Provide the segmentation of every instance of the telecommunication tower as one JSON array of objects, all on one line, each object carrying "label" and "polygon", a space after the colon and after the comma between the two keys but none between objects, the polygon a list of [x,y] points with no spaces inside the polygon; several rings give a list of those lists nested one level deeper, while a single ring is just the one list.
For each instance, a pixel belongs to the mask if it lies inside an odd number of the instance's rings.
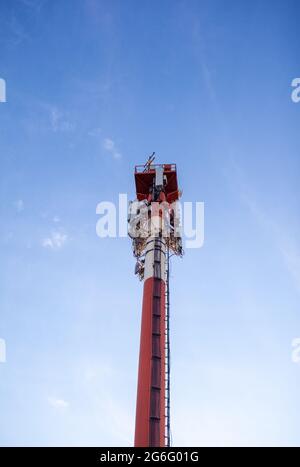
[{"label": "telecommunication tower", "polygon": [[170,324],[169,262],[172,255],[182,256],[183,252],[182,247],[179,199],[181,194],[178,187],[176,164],[154,164],[154,153],[149,158],[145,165],[136,166],[134,172],[136,192],[136,200],[130,203],[129,207],[128,228],[129,235],[132,239],[133,253],[137,260],[135,272],[144,283],[140,343],[136,411],[135,434],[134,446],[139,447],[163,447],[171,445],[170,421]]}]

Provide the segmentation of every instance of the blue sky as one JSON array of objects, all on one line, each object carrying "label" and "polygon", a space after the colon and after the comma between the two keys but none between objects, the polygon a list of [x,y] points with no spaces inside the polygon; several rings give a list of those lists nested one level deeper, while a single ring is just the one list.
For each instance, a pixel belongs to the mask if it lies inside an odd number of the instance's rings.
[{"label": "blue sky", "polygon": [[7,103],[0,103],[0,255],[0,337],[6,340],[8,362],[0,364],[0,444],[5,446],[52,445],[131,445],[133,440],[142,286],[133,274],[134,264],[129,239],[99,239],[96,234],[96,204],[103,200],[116,201],[120,192],[134,197],[133,168],[155,150],[159,162],[177,162],[184,201],[205,201],[205,242],[202,249],[188,249],[183,259],[173,259],[171,272],[172,354],[172,433],[174,446],[300,445],[300,434],[298,430],[300,366],[292,362],[292,340],[300,335],[300,306],[299,137],[300,105],[291,101],[291,81],[300,76],[299,43],[299,3],[295,0],[231,1],[211,0],[162,1],[80,0],[2,0],[0,6],[0,77],[7,81]]}]

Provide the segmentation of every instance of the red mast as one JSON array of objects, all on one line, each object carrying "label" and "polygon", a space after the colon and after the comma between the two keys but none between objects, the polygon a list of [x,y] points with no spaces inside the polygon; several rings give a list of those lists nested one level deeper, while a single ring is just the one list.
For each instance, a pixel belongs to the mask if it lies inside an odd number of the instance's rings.
[{"label": "red mast", "polygon": [[139,361],[136,413],[135,438],[134,445],[138,447],[162,447],[170,445],[170,408],[169,325],[169,299],[168,278],[169,250],[178,255],[182,255],[182,244],[179,232],[179,218],[176,207],[179,194],[177,179],[176,164],[153,165],[154,155],[152,155],[144,166],[135,166],[135,179],[137,200],[130,205],[130,221],[129,234],[133,239],[133,252],[137,259],[136,272],[144,283]]}]

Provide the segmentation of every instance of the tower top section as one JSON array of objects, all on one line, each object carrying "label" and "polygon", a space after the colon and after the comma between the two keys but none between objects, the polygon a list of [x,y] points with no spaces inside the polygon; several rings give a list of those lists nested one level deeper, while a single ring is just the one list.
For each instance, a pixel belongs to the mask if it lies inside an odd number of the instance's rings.
[{"label": "tower top section", "polygon": [[134,174],[135,178],[136,192],[136,196],[138,201],[146,200],[150,202],[155,200],[155,192],[164,193],[164,199],[157,199],[158,202],[164,200],[170,203],[172,203],[178,200],[180,196],[180,192],[178,186],[176,164],[153,164],[154,157],[150,158],[145,165],[136,165]]},{"label": "tower top section", "polygon": [[166,247],[174,254],[179,256],[183,255],[181,232],[181,209],[179,199],[181,196],[181,192],[178,187],[177,173],[176,164],[172,163],[166,164],[154,164],[154,152],[144,165],[135,165],[134,174],[136,190],[136,199],[129,203],[128,214],[128,234],[132,240],[133,252],[134,256],[138,259],[136,272],[142,280],[143,278],[143,258],[146,253],[147,242],[149,238],[159,237]]}]

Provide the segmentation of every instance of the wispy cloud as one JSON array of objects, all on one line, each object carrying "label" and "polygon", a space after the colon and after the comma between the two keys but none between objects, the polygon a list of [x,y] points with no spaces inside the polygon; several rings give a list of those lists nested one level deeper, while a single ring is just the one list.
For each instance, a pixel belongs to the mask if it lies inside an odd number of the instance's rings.
[{"label": "wispy cloud", "polygon": [[234,182],[239,190],[241,199],[259,226],[263,229],[268,232],[271,241],[276,248],[281,257],[283,263],[291,277],[298,291],[300,291],[300,245],[296,235],[285,225],[279,222],[266,211],[256,198],[255,191],[246,180],[246,176],[236,162],[232,162],[230,170],[230,176],[231,184]]},{"label": "wispy cloud", "polygon": [[115,142],[111,139],[109,138],[105,138],[103,141],[103,147],[104,149],[112,158],[116,159],[120,159],[122,156],[122,154],[121,154],[116,146]]},{"label": "wispy cloud", "polygon": [[17,46],[20,44],[29,37],[23,26],[19,21],[15,15],[13,15],[10,20],[9,27],[8,44],[13,47]]},{"label": "wispy cloud", "polygon": [[49,402],[50,406],[56,409],[65,409],[69,407],[69,402],[61,398],[51,397],[48,398],[48,404]]},{"label": "wispy cloud", "polygon": [[45,134],[49,132],[58,133],[73,133],[76,128],[76,122],[74,114],[71,110],[62,108],[50,102],[38,100],[33,97],[29,100],[25,97],[23,101],[28,110],[26,117],[22,121],[26,132],[33,134],[37,133],[41,133]]},{"label": "wispy cloud", "polygon": [[58,231],[53,231],[49,237],[45,237],[42,241],[42,245],[43,247],[53,249],[53,250],[62,248],[65,243],[66,243],[67,239],[67,235]]},{"label": "wispy cloud", "polygon": [[49,112],[50,125],[53,132],[70,132],[74,130],[75,126],[73,122],[71,122],[66,113],[60,110],[56,107],[50,107]]},{"label": "wispy cloud", "polygon": [[18,213],[22,212],[24,209],[24,203],[22,199],[20,199],[16,201],[15,200],[14,205]]},{"label": "wispy cloud", "polygon": [[296,286],[300,292],[300,247],[295,240],[291,239],[287,239],[283,237],[281,237],[279,248],[281,252],[285,265],[293,279]]},{"label": "wispy cloud", "polygon": [[20,0],[22,4],[26,6],[27,7],[34,9],[36,11],[40,11],[40,10],[46,2],[48,0]]},{"label": "wispy cloud", "polygon": [[[85,368],[81,370],[82,377],[82,393],[86,399],[90,401],[93,406],[96,413],[101,413],[101,428],[118,442],[125,446],[130,445],[133,429],[133,408],[128,407],[123,398],[116,389],[119,385],[119,381],[124,380],[124,375],[122,371],[118,371],[113,363],[106,359],[92,363],[90,359]],[[102,385],[105,379],[106,385]]]}]

